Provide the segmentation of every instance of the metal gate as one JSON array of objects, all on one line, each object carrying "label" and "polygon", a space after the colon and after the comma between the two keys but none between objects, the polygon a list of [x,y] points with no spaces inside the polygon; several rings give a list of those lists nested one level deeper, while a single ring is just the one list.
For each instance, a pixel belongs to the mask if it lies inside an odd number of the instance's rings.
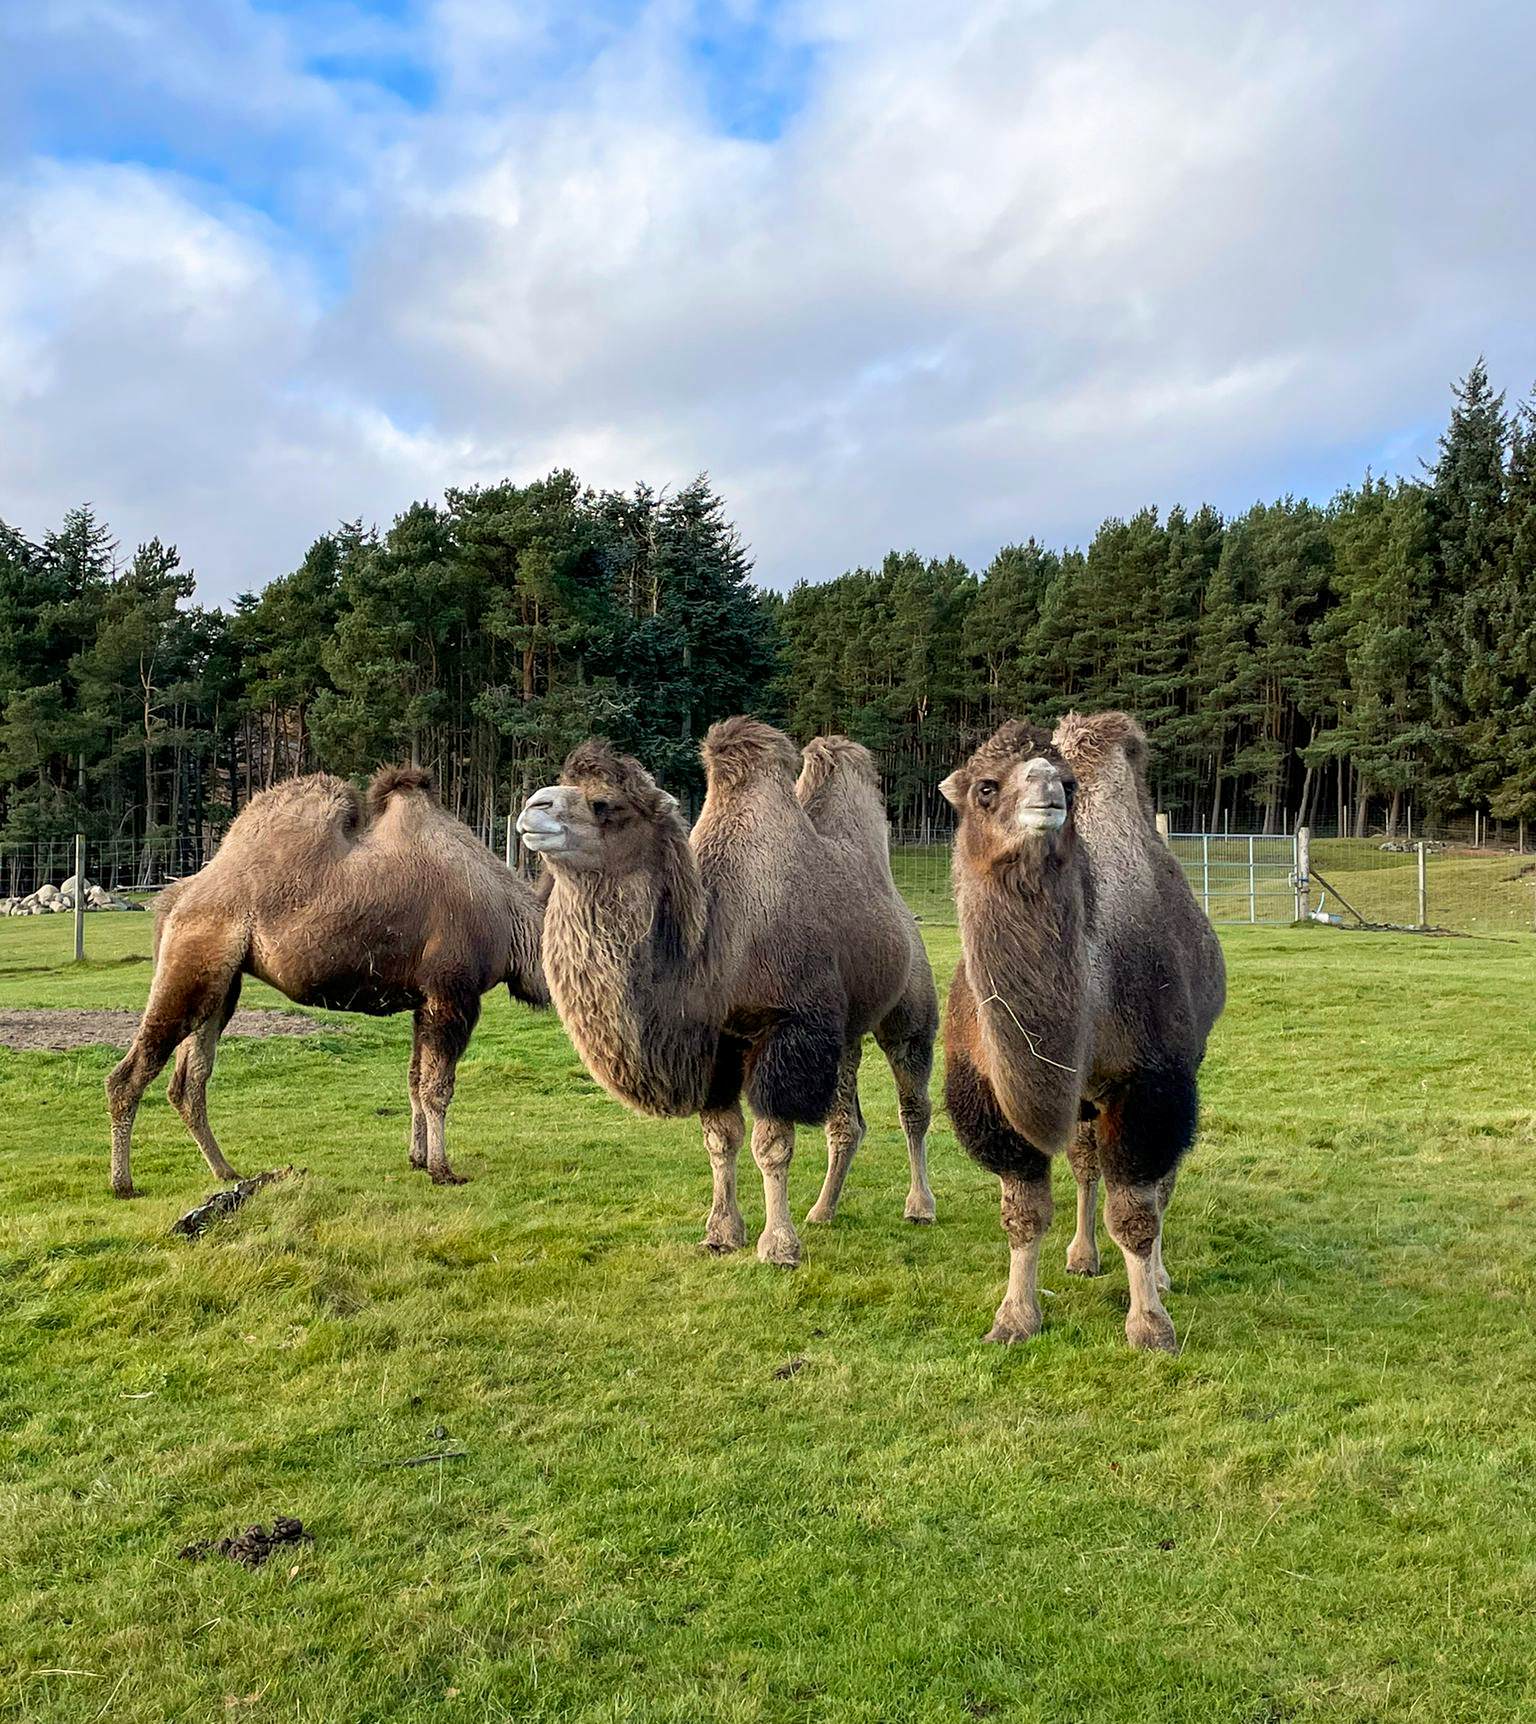
[{"label": "metal gate", "polygon": [[1299,840],[1293,835],[1171,833],[1169,843],[1198,901],[1212,922],[1291,923],[1298,917]]}]

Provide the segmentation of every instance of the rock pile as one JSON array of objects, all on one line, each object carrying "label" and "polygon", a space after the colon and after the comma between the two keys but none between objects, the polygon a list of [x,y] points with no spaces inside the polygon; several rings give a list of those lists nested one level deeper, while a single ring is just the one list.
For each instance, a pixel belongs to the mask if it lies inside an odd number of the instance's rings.
[{"label": "rock pile", "polygon": [[[45,883],[34,892],[23,897],[0,897],[0,916],[13,916],[73,912],[77,894],[83,886],[74,875],[59,885]],[[145,905],[127,900],[88,880],[83,881],[84,905],[87,910],[128,911],[144,911]]]}]

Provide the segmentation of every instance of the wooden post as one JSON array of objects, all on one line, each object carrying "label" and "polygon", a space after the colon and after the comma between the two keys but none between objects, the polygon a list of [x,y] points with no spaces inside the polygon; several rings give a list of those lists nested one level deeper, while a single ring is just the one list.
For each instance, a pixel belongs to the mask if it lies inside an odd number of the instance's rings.
[{"label": "wooden post", "polygon": [[1294,873],[1296,892],[1296,921],[1306,921],[1309,915],[1310,861],[1310,827],[1300,827],[1296,835]]},{"label": "wooden post", "polygon": [[75,870],[73,915],[74,919],[74,954],[76,962],[84,960],[84,923],[85,895],[84,866],[85,844],[83,834],[77,833],[75,837]]},{"label": "wooden post", "polygon": [[1156,816],[1156,824],[1159,835],[1165,845],[1171,847],[1170,821],[1167,812],[1158,812]]},{"label": "wooden post", "polygon": [[1422,838],[1417,845],[1417,882],[1418,904],[1418,926],[1425,929],[1428,925],[1427,914],[1427,888],[1426,847]]},{"label": "wooden post", "polygon": [[1210,913],[1210,834],[1202,834],[1203,869],[1202,880],[1202,905],[1209,919]]},{"label": "wooden post", "polygon": [[509,813],[506,819],[505,842],[505,862],[509,870],[513,868],[515,835],[515,817],[514,813]]},{"label": "wooden post", "polygon": [[1254,841],[1254,835],[1250,833],[1247,841],[1250,888],[1249,892],[1250,904],[1250,924],[1256,923],[1256,882]]}]

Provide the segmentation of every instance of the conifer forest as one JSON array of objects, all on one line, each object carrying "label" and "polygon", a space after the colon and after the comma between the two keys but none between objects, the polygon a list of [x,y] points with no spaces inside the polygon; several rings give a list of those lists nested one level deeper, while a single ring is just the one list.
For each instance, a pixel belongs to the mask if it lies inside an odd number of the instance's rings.
[{"label": "conifer forest", "polygon": [[35,541],[0,521],[0,839],[186,837],[210,842],[257,790],[300,771],[362,774],[384,759],[414,760],[436,770],[447,804],[491,840],[528,786],[546,780],[575,741],[600,732],[639,756],[685,799],[700,789],[695,743],[714,719],[745,710],[777,720],[799,738],[839,730],[873,747],[882,763],[893,820],[908,828],[943,822],[937,782],[1003,718],[1122,706],[1138,715],[1152,739],[1155,797],[1180,829],[1385,831],[1472,814],[1503,823],[1536,817],[1536,400],[1510,405],[1478,362],[1457,387],[1435,457],[1412,477],[1363,476],[1328,500],[1283,496],[1226,516],[1205,504],[1105,519],[1085,548],[1047,546],[1020,529],[984,568],[912,551],[780,594],[754,585],[751,555],[707,477],[671,490],[594,491],[571,472],[456,491],[408,507],[385,527],[351,519],[320,534],[298,565],[223,610],[194,603],[194,577],[167,536],[127,550],[86,504]]}]

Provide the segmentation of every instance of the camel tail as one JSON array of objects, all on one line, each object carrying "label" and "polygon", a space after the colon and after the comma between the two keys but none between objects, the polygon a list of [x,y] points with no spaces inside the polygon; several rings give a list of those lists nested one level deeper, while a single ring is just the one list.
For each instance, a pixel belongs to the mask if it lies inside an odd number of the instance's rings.
[{"label": "camel tail", "polygon": [[419,792],[436,797],[436,787],[432,772],[421,767],[402,765],[381,767],[375,774],[368,789],[367,798],[370,816],[377,817],[384,809],[393,795],[414,792]]},{"label": "camel tail", "polygon": [[777,771],[793,780],[800,768],[800,752],[784,733],[754,718],[739,716],[716,722],[706,733],[700,748],[710,784],[734,789],[757,775]]}]

